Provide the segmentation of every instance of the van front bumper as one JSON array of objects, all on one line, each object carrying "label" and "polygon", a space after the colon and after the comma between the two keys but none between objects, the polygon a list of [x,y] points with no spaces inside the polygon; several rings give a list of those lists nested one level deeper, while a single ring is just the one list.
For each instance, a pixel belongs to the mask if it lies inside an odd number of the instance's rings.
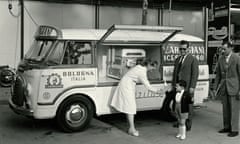
[{"label": "van front bumper", "polygon": [[22,106],[21,107],[14,104],[10,98],[9,102],[9,106],[15,113],[26,116],[31,117],[33,117],[33,110],[29,109],[27,109]]}]

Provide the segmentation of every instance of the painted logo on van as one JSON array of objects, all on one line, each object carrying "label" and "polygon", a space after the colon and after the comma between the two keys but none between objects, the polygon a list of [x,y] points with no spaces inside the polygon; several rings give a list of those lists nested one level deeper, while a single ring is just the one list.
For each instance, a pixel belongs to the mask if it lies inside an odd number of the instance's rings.
[{"label": "painted logo on van", "polygon": [[62,75],[64,79],[66,78],[70,78],[71,81],[79,81],[77,82],[82,81],[86,81],[84,82],[91,80],[91,78],[95,78],[95,74],[96,75],[94,70],[92,69],[88,70],[84,70],[74,71],[64,71]]},{"label": "painted logo on van", "polygon": [[63,88],[62,80],[61,76],[56,73],[52,73],[54,74],[49,75],[47,79],[47,85],[46,83],[45,88]]}]

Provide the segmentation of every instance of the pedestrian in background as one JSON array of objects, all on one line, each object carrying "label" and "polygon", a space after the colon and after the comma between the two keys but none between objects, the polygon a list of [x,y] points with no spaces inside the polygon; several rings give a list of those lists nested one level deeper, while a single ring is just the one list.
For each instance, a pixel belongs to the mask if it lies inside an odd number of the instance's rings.
[{"label": "pedestrian in background", "polygon": [[120,81],[118,86],[115,91],[110,105],[118,111],[126,114],[129,125],[128,133],[131,135],[135,136],[139,136],[139,132],[136,130],[134,122],[134,117],[136,113],[136,106],[135,89],[136,83],[140,82],[144,84],[145,87],[149,90],[153,92],[158,92],[158,90],[152,87],[149,82],[147,76],[147,71],[155,70],[158,64],[157,61],[151,61],[150,59],[146,59],[139,64],[132,68],[124,75]]},{"label": "pedestrian in background", "polygon": [[237,54],[233,52],[233,47],[231,43],[227,41],[224,41],[222,45],[222,50],[223,54],[219,59],[217,65],[216,72],[215,85],[214,90],[215,88],[215,95],[219,96],[222,101],[223,119],[223,129],[220,130],[219,133],[228,133],[228,136],[231,137],[237,136],[239,133],[239,118],[240,98],[239,94],[240,86],[240,58]]},{"label": "pedestrian in background", "polygon": [[189,105],[192,104],[191,96],[190,95],[188,91],[186,91],[186,87],[187,85],[186,81],[182,80],[178,80],[180,81],[176,84],[176,92],[177,92],[174,99],[175,103],[175,112],[178,120],[179,126],[179,130],[177,135],[175,136],[178,138],[182,140],[184,140],[186,137],[186,128],[185,124],[186,120],[188,117],[189,109]]},{"label": "pedestrian in background", "polygon": [[183,40],[180,42],[179,51],[180,55],[175,61],[173,74],[172,85],[172,91],[175,91],[176,83],[180,82],[178,81],[180,80],[184,80],[186,83],[186,90],[189,92],[192,99],[192,104],[189,105],[189,113],[188,118],[186,121],[186,126],[188,131],[191,130],[192,124],[193,107],[194,99],[194,93],[198,78],[199,72],[198,60],[193,55],[189,53],[190,51],[189,45],[190,45],[188,41]]}]

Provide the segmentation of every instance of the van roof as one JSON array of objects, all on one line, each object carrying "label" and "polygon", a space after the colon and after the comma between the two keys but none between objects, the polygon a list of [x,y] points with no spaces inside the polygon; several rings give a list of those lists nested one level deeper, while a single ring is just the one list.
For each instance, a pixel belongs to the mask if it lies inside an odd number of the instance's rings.
[{"label": "van roof", "polygon": [[[145,41],[156,42],[160,42],[167,36],[171,34],[172,33],[166,32],[147,31],[131,30],[116,30],[105,40],[110,42],[113,41]],[[107,31],[106,29],[62,29],[62,38],[60,39],[68,39],[87,40],[100,40],[101,38]],[[179,42],[177,41],[185,40],[193,42],[203,42],[203,39],[198,37],[186,34],[182,34],[178,33],[168,40],[170,41],[174,41]]]}]

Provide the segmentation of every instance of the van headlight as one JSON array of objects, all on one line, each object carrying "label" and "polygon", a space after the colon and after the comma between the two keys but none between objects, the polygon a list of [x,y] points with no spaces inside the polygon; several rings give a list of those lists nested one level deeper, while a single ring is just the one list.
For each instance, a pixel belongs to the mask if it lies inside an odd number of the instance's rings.
[{"label": "van headlight", "polygon": [[13,82],[14,84],[16,74],[14,70],[14,69],[9,68],[5,68],[1,70],[0,75],[0,85],[3,87],[8,87],[12,86]]}]

